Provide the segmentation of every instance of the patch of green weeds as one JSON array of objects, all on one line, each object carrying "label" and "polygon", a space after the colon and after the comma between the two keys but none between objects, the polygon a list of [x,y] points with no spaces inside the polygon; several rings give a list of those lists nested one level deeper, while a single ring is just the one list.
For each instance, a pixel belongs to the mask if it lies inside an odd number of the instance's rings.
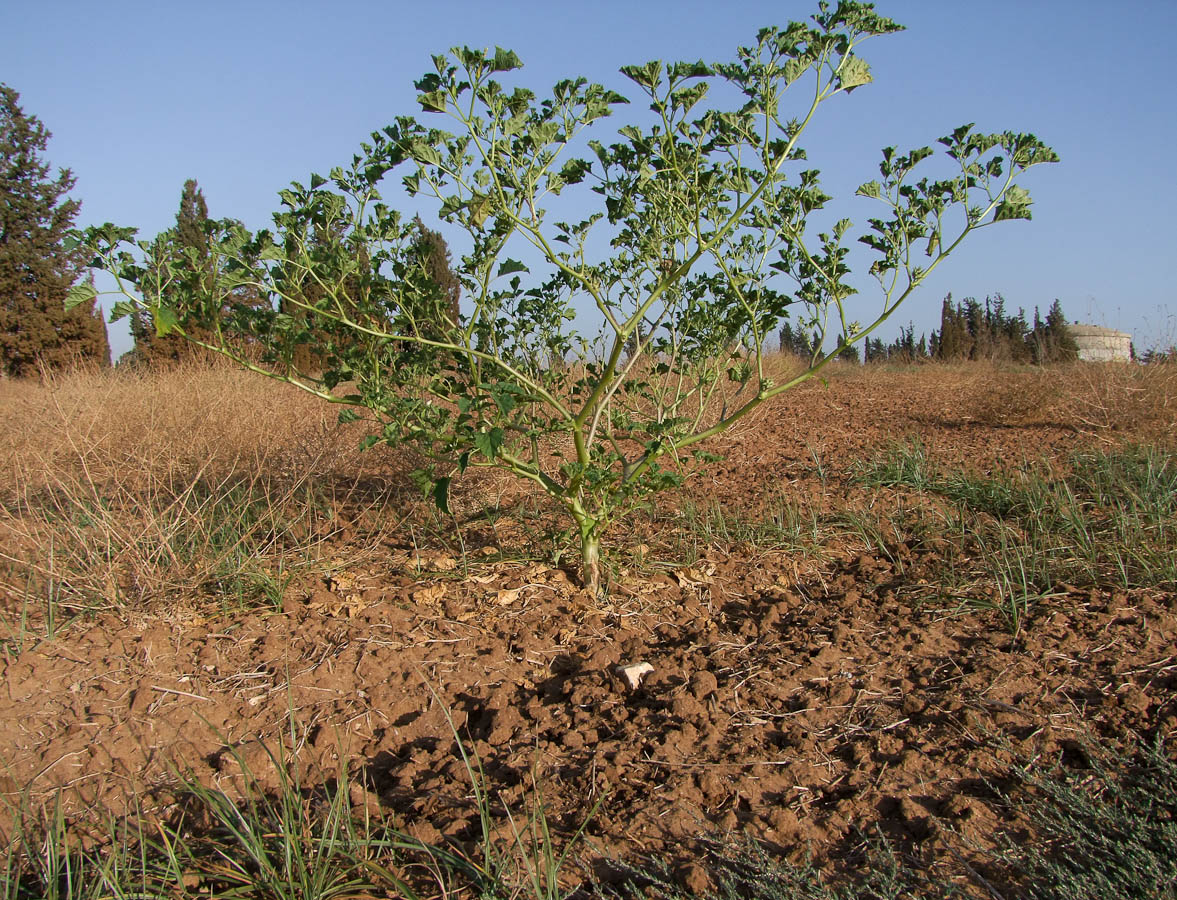
[{"label": "patch of green weeds", "polygon": [[714,900],[937,900],[981,896],[1023,900],[1175,900],[1177,889],[1177,764],[1161,745],[1140,743],[1134,751],[1118,756],[1089,747],[1083,769],[1024,763],[1016,775],[1030,791],[1023,801],[1004,800],[1024,816],[1024,833],[999,837],[997,849],[974,846],[975,862],[1002,875],[998,886],[956,854],[940,851],[933,857],[907,858],[881,834],[864,836],[858,855],[825,872],[811,863],[791,863],[767,852],[763,846],[748,840],[703,840],[693,860],[676,866],[659,859],[618,867],[619,885],[599,889],[599,895],[624,900],[685,900],[694,896]]},{"label": "patch of green weeds", "polygon": [[1044,562],[1045,558],[1021,541],[1021,536],[1009,528],[999,525],[987,534],[976,533],[972,537],[973,543],[984,560],[987,578],[961,594],[962,606],[982,610],[994,610],[1002,616],[1010,633],[1015,637],[1019,635],[1024,624],[1040,604],[1065,594],[1042,589],[1040,585],[1051,583],[1051,574]]},{"label": "patch of green weeds", "polygon": [[196,592],[214,595],[228,607],[272,606],[281,584],[270,584],[260,575],[278,570],[280,583],[295,565],[313,564],[317,546],[325,536],[324,525],[334,519],[330,503],[307,481],[283,488],[260,477],[210,482],[199,476],[174,484],[158,481],[137,493],[114,484],[115,495],[106,497],[101,486],[88,483],[63,483],[29,498],[7,524],[24,547],[20,555],[0,553],[13,571],[27,575],[30,602],[42,604],[45,593],[57,587],[55,612],[60,620],[95,610],[136,606],[151,600]]},{"label": "patch of green weeds", "polygon": [[876,486],[905,487],[948,504],[924,504],[931,531],[938,527],[956,549],[946,554],[944,588],[968,607],[1001,609],[1012,631],[1018,631],[1035,604],[1058,594],[1061,585],[1172,588],[1177,582],[1177,459],[1155,446],[1075,452],[1060,470],[1029,464],[991,475],[941,470],[918,441],[893,445],[877,458],[857,466],[852,476],[860,483]]},{"label": "patch of green weeds", "polygon": [[1169,900],[1177,899],[1177,764],[1160,744],[1141,744],[1132,758],[1115,757],[1088,746],[1086,767],[1076,770],[1057,766],[1045,772],[1027,768],[1020,775],[1036,796],[1022,806],[1035,836],[1034,841],[1007,841],[998,858],[1011,870],[1028,900]]},{"label": "patch of green weeds", "polygon": [[[167,814],[140,815],[84,826],[66,814],[59,794],[47,809],[37,809],[26,794],[6,811],[11,831],[0,835],[0,900],[145,900],[149,898],[228,900],[330,900],[337,898],[395,897],[407,900],[438,896],[476,896],[484,900],[561,900],[570,893],[562,885],[567,863],[597,807],[588,812],[580,829],[560,846],[549,825],[538,783],[525,809],[515,812],[492,795],[480,762],[453,731],[469,778],[483,833],[474,853],[455,844],[428,844],[363,811],[353,811],[350,798],[354,782],[346,763],[325,783],[310,783],[292,751],[262,743],[265,773],[251,768],[245,745],[228,747],[220,786],[211,786],[191,773],[175,773]],[[297,747],[300,737],[292,723],[289,741]]]},{"label": "patch of green weeds", "polygon": [[907,536],[904,526],[897,524],[892,518],[884,519],[877,515],[875,511],[847,507],[836,514],[833,518],[841,534],[852,537],[869,551],[877,554],[892,564],[898,573],[902,574],[905,567],[903,557],[895,551],[897,547]]},{"label": "patch of green weeds", "polygon": [[478,812],[480,832],[478,859],[462,858],[473,883],[485,899],[530,897],[536,900],[562,900],[573,892],[562,888],[561,878],[570,854],[578,847],[586,829],[603,801],[603,795],[586,814],[577,830],[559,851],[550,828],[538,777],[532,772],[532,798],[521,817],[512,812],[510,805],[499,799],[505,821],[505,837],[496,824],[496,799],[491,792],[485,770],[477,753],[463,741],[451,715],[432,685],[427,682],[429,689],[445,716],[471,786],[473,799]]},{"label": "patch of green weeds", "polygon": [[120,898],[166,896],[151,873],[147,853],[150,842],[143,833],[138,817],[129,817],[121,821],[110,819],[84,833],[66,815],[60,795],[54,796],[46,807],[37,808],[25,792],[13,803],[6,801],[6,812],[10,825],[8,833],[0,834],[0,897],[4,900],[102,900]]},{"label": "patch of green weeds", "polygon": [[204,898],[290,900],[372,897],[478,896],[484,900],[563,900],[569,896],[678,900],[698,896],[719,900],[928,900],[987,895],[1044,900],[1175,900],[1177,893],[1177,763],[1160,743],[1143,744],[1119,757],[1088,745],[1065,766],[1026,762],[1014,771],[1025,789],[1018,800],[1004,799],[1019,815],[1019,836],[999,837],[997,849],[972,848],[986,871],[1001,873],[1001,894],[972,867],[942,854],[909,859],[881,834],[863,836],[857,855],[832,868],[783,860],[750,839],[700,841],[695,855],[686,865],[659,859],[613,864],[612,886],[561,885],[570,854],[582,838],[584,825],[558,850],[539,791],[521,819],[493,796],[478,758],[459,741],[481,822],[481,840],[465,847],[428,845],[350,808],[347,765],[328,784],[307,784],[295,761],[280,750],[264,754],[278,785],[265,788],[240,751],[229,751],[240,773],[233,794],[186,776],[176,779],[170,813],[162,822],[134,816],[84,829],[65,813],[60,798],[37,810],[27,796],[6,816],[13,825],[0,848],[0,898],[10,900],[106,900],[110,898]]},{"label": "patch of green weeds", "polygon": [[761,845],[749,840],[703,841],[699,858],[693,863],[673,867],[661,860],[651,860],[641,865],[620,867],[621,885],[604,890],[602,895],[625,900],[685,900],[702,896],[710,900],[917,900],[943,900],[964,895],[952,882],[932,877],[902,859],[881,835],[864,838],[862,857],[840,874],[830,877],[809,862],[794,863],[769,854]]},{"label": "patch of green weeds", "polygon": [[745,544],[761,549],[776,549],[794,551],[810,551],[820,540],[820,521],[817,514],[778,494],[767,499],[759,515],[712,500],[700,505],[689,499],[682,504],[674,523],[687,533],[687,539],[701,545],[716,544],[724,545]]},{"label": "patch of green weeds", "polygon": [[904,442],[893,442],[887,450],[870,460],[857,463],[850,472],[854,481],[878,487],[906,487],[918,491],[931,490],[936,483],[937,473],[922,442],[917,437]]},{"label": "patch of green weeds", "polygon": [[[71,616],[62,613],[62,598],[63,584],[55,577],[49,577],[41,585],[31,572],[25,571],[24,589],[11,591],[12,596],[18,598],[19,609],[14,612],[14,617],[10,619],[4,610],[0,610],[0,627],[4,632],[0,639],[0,647],[6,656],[20,655],[31,642],[52,641]],[[55,571],[51,546],[47,566],[50,573]]]},{"label": "patch of green weeds", "polygon": [[314,788],[304,783],[296,761],[266,747],[266,754],[277,779],[276,789],[264,789],[240,752],[230,751],[243,777],[239,800],[190,776],[182,780],[180,817],[160,828],[160,860],[169,876],[190,887],[193,896],[265,898],[269,900],[324,900],[389,889],[408,899],[417,896],[398,871],[408,860],[400,855],[428,851],[433,859],[451,860],[441,851],[377,825],[369,818],[353,818],[349,801],[350,776],[345,764],[332,782]]}]

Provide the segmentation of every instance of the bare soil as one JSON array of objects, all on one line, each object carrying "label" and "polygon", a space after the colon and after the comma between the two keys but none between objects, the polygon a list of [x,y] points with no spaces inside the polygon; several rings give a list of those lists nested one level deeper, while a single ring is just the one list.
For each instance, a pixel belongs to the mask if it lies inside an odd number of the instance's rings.
[{"label": "bare soil", "polygon": [[[469,518],[464,548],[397,535],[360,566],[344,562],[325,579],[289,585],[280,609],[227,616],[186,605],[88,618],[0,663],[0,779],[4,792],[44,797],[64,788],[70,815],[145,807],[166,815],[177,770],[231,789],[244,762],[265,785],[273,775],[266,748],[299,762],[305,783],[325,783],[349,764],[352,804],[390,814],[424,840],[472,840],[479,824],[453,728],[482,762],[489,786],[503,804],[523,809],[538,783],[550,821],[568,835],[598,802],[580,864],[608,876],[608,858],[690,860],[693,842],[706,835],[747,833],[778,853],[834,866],[855,856],[864,833],[879,828],[913,856],[932,859],[946,843],[986,845],[1020,824],[998,794],[1019,788],[1010,774],[1016,761],[1081,755],[1084,740],[1114,746],[1128,735],[1177,736],[1177,598],[1173,593],[1062,587],[1015,638],[997,613],[960,612],[934,589],[943,546],[897,540],[880,553],[839,532],[810,552],[707,539],[686,527],[683,510],[721,503],[727,515],[759,516],[783,495],[821,517],[844,509],[898,510],[914,497],[853,484],[848,470],[895,440],[915,434],[941,463],[985,471],[1065,454],[1102,438],[1031,408],[1011,422],[975,412],[984,404],[953,379],[896,375],[889,379],[839,378],[799,390],[717,445],[726,458],[660,504],[659,515],[639,515],[611,532],[613,575],[608,599],[591,602],[568,571],[545,561],[546,546],[520,544],[538,531],[504,513],[495,523]],[[653,669],[634,691],[617,668],[644,661]],[[363,536],[346,527],[338,540],[339,559]],[[458,496],[472,512],[482,487]]]}]

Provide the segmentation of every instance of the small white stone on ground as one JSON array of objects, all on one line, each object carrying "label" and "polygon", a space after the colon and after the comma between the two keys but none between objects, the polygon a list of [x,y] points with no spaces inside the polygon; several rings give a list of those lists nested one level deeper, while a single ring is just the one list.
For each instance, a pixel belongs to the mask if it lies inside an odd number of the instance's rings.
[{"label": "small white stone on ground", "polygon": [[637,690],[645,676],[654,671],[654,667],[648,662],[639,662],[618,666],[617,671],[623,679],[631,691]]}]

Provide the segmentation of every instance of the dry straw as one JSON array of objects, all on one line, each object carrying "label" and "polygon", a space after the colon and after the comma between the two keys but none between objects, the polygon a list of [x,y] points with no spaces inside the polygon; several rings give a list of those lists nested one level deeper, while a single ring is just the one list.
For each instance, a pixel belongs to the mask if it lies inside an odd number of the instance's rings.
[{"label": "dry straw", "polygon": [[216,588],[220,594],[259,589],[291,569],[317,559],[320,543],[341,525],[336,514],[346,503],[353,509],[382,502],[397,473],[387,453],[360,453],[361,426],[338,426],[333,408],[285,386],[269,383],[224,365],[194,364],[163,371],[83,371],[48,376],[37,382],[0,382],[0,453],[7,462],[0,479],[0,580],[11,598],[56,602],[71,610],[121,607]]}]

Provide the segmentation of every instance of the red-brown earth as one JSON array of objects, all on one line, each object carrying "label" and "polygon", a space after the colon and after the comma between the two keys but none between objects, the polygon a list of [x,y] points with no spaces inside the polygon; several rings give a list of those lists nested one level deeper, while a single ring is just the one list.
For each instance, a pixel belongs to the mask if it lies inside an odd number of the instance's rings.
[{"label": "red-brown earth", "polygon": [[[323,783],[348,766],[352,804],[388,814],[421,839],[468,841],[478,834],[477,811],[453,730],[479,759],[496,802],[526,810],[538,783],[549,820],[568,836],[596,805],[572,878],[610,858],[689,860],[693,842],[706,835],[747,833],[775,852],[832,866],[852,857],[875,826],[913,856],[933,859],[945,843],[986,845],[1017,823],[998,797],[1017,761],[1058,759],[1092,740],[1114,748],[1134,735],[1172,740],[1177,731],[1177,598],[1172,591],[1060,586],[1016,636],[997,612],[963,611],[937,587],[945,548],[936,540],[905,540],[900,529],[881,548],[830,522],[838,511],[859,510],[885,523],[918,502],[914,494],[853,483],[849,470],[896,440],[916,434],[937,464],[985,473],[1028,460],[1058,460],[1105,437],[1031,407],[1005,421],[957,377],[841,378],[803,388],[715,445],[725,458],[665,501],[661,515],[639,514],[611,531],[613,572],[607,598],[593,601],[526,536],[544,531],[507,507],[495,521],[470,517],[460,546],[405,533],[386,538],[381,553],[349,564],[348,542],[363,540],[355,524],[336,536],[340,565],[325,578],[289,584],[278,609],[231,614],[188,604],[86,617],[0,661],[0,754],[5,792],[43,798],[62,788],[70,816],[144,809],[166,815],[177,770],[232,791],[247,765],[265,787],[275,783],[268,750],[298,762],[304,784]],[[759,521],[785,502],[822,522],[820,545],[803,550],[725,539],[699,524],[702,511],[722,508],[724,520]],[[642,661],[653,667],[635,691],[626,686],[617,667]],[[457,502],[474,511],[477,485],[458,491]]]}]

